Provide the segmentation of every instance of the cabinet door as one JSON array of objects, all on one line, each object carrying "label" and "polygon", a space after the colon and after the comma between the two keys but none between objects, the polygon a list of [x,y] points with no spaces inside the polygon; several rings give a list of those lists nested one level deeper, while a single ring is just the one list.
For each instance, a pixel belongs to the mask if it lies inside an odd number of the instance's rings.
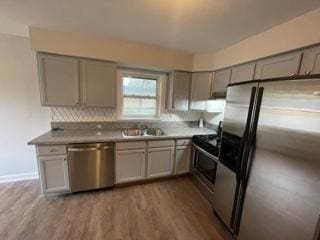
[{"label": "cabinet door", "polygon": [[232,68],[231,75],[230,83],[234,83],[248,81],[253,80],[254,76],[255,68],[255,63],[248,63],[250,64],[245,64],[237,66]]},{"label": "cabinet door", "polygon": [[320,74],[320,46],[317,47],[305,50],[303,53],[302,62],[301,64],[300,75],[319,74]]},{"label": "cabinet door", "polygon": [[105,107],[116,108],[116,65],[115,63],[93,60],[81,60],[81,72],[82,94],[82,100],[84,106],[98,107]]},{"label": "cabinet door", "polygon": [[230,81],[231,73],[231,69],[223,69],[225,70],[220,70],[215,72],[214,75],[213,85],[212,92],[225,92],[227,91],[227,87]]},{"label": "cabinet door", "polygon": [[178,110],[188,111],[189,107],[190,86],[191,82],[191,73],[187,72],[175,72],[175,77],[173,83],[173,109]]},{"label": "cabinet door", "polygon": [[188,111],[189,107],[190,84],[191,82],[191,73],[187,72],[174,71],[170,77],[169,82],[169,87],[168,98],[172,98],[168,101],[169,103],[168,108],[173,110]]},{"label": "cabinet door", "polygon": [[54,155],[56,156],[39,157],[39,163],[40,177],[43,194],[44,193],[62,192],[66,192],[70,191],[69,184],[68,165],[67,160],[67,156],[65,155]]},{"label": "cabinet door", "polygon": [[180,174],[189,172],[190,166],[191,150],[191,146],[178,146],[176,150],[175,165],[175,174]]},{"label": "cabinet door", "polygon": [[41,101],[42,105],[47,106],[76,106],[80,104],[79,89],[79,67],[78,60],[75,58],[55,55],[40,53],[38,55],[38,65],[39,75],[40,89]]},{"label": "cabinet door", "polygon": [[281,55],[279,56],[268,58],[257,62],[255,73],[255,79],[261,79],[276,78],[280,77],[293,76],[298,74],[301,58],[301,52],[293,52],[295,53]]},{"label": "cabinet door", "polygon": [[210,92],[213,74],[212,72],[195,72],[197,73],[192,73],[191,88],[191,96],[190,109],[193,110],[206,110],[207,105],[207,101],[210,96]]},{"label": "cabinet door", "polygon": [[148,150],[148,161],[147,163],[148,167],[147,176],[148,178],[152,178],[170,175],[173,173],[174,154],[174,150],[173,146],[168,148],[152,148]]},{"label": "cabinet door", "polygon": [[140,149],[136,150],[130,150],[116,151],[115,168],[115,183],[120,183],[140,180],[145,179],[145,174],[146,170],[145,163],[145,149]]}]

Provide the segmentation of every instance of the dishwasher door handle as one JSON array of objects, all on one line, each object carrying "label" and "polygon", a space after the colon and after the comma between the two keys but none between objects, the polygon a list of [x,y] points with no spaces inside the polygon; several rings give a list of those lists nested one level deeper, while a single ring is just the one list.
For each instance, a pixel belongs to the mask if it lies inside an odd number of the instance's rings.
[{"label": "dishwasher door handle", "polygon": [[81,148],[68,148],[68,151],[71,152],[77,152],[88,151],[92,151],[107,150],[112,148],[109,146],[105,146],[103,147],[97,147]]}]

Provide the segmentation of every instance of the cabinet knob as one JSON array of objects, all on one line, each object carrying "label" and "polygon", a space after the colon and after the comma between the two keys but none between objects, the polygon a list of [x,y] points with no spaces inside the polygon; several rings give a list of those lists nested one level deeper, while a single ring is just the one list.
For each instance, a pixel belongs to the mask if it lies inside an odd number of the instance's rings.
[{"label": "cabinet knob", "polygon": [[311,71],[305,71],[306,76],[307,75],[310,75],[311,73]]},{"label": "cabinet knob", "polygon": [[55,152],[55,149],[51,149],[50,152]]}]

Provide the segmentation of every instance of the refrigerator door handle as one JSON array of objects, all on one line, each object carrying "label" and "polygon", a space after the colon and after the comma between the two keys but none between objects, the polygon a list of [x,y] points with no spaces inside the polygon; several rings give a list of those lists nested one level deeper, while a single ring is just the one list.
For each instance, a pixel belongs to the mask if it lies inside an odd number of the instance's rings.
[{"label": "refrigerator door handle", "polygon": [[252,126],[251,131],[249,134],[247,147],[244,151],[243,156],[244,162],[240,172],[242,179],[242,180],[246,187],[246,184],[249,176],[250,166],[250,159],[253,153],[255,147],[255,143],[256,133],[259,117],[263,94],[264,88],[260,87],[258,91],[258,95],[256,105],[256,110]]},{"label": "refrigerator door handle", "polygon": [[244,138],[247,138],[249,134],[249,131],[251,123],[252,115],[254,106],[254,102],[256,95],[256,89],[257,89],[256,87],[252,87],[251,95],[250,99],[250,103],[247,117],[247,121],[245,130],[244,134]]},{"label": "refrigerator door handle", "polygon": [[317,223],[315,232],[313,240],[320,240],[320,214],[319,214]]},{"label": "refrigerator door handle", "polygon": [[[250,127],[251,123],[255,100],[256,97],[257,87],[252,87],[251,92],[251,94],[249,106],[247,118],[246,125],[240,147],[242,149],[244,149],[246,145],[246,143],[248,139]],[[238,182],[241,180],[241,173],[242,161],[239,161],[236,172],[236,175]],[[241,151],[241,155],[243,154],[243,151]],[[242,159],[242,156],[240,156],[241,157]]]},{"label": "refrigerator door handle", "polygon": [[[245,147],[242,158],[244,159],[240,171],[241,191],[245,193],[247,185],[250,171],[250,168],[252,161],[251,159],[253,155],[253,151],[255,150],[255,141],[256,133],[259,117],[262,99],[264,89],[265,88],[261,87],[258,90],[258,95],[255,108],[256,110],[253,120],[251,131],[249,133],[248,139],[248,143]],[[237,236],[239,233],[239,231],[242,212],[244,202],[244,198],[240,198],[238,204],[236,208],[237,208],[235,215],[235,219],[233,224],[234,232]]]}]

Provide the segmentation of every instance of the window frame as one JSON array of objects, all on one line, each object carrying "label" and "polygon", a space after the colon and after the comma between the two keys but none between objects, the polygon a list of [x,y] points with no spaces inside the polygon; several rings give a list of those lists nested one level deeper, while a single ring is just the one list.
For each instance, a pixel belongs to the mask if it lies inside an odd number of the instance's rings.
[{"label": "window frame", "polygon": [[[162,79],[164,74],[162,74],[151,72],[140,70],[142,71],[126,70],[119,70],[119,74],[118,101],[118,109],[117,118],[120,120],[128,121],[133,120],[159,120],[160,118],[162,107],[162,91],[163,79]],[[153,80],[153,78],[156,82],[156,95],[155,97],[151,96],[144,96],[128,95],[124,95],[123,92],[123,78],[125,77],[128,76],[147,79]],[[130,97],[140,99],[155,99],[156,101],[156,113],[157,114],[148,116],[140,115],[131,115],[129,116],[123,115],[123,105],[124,97]]]}]

